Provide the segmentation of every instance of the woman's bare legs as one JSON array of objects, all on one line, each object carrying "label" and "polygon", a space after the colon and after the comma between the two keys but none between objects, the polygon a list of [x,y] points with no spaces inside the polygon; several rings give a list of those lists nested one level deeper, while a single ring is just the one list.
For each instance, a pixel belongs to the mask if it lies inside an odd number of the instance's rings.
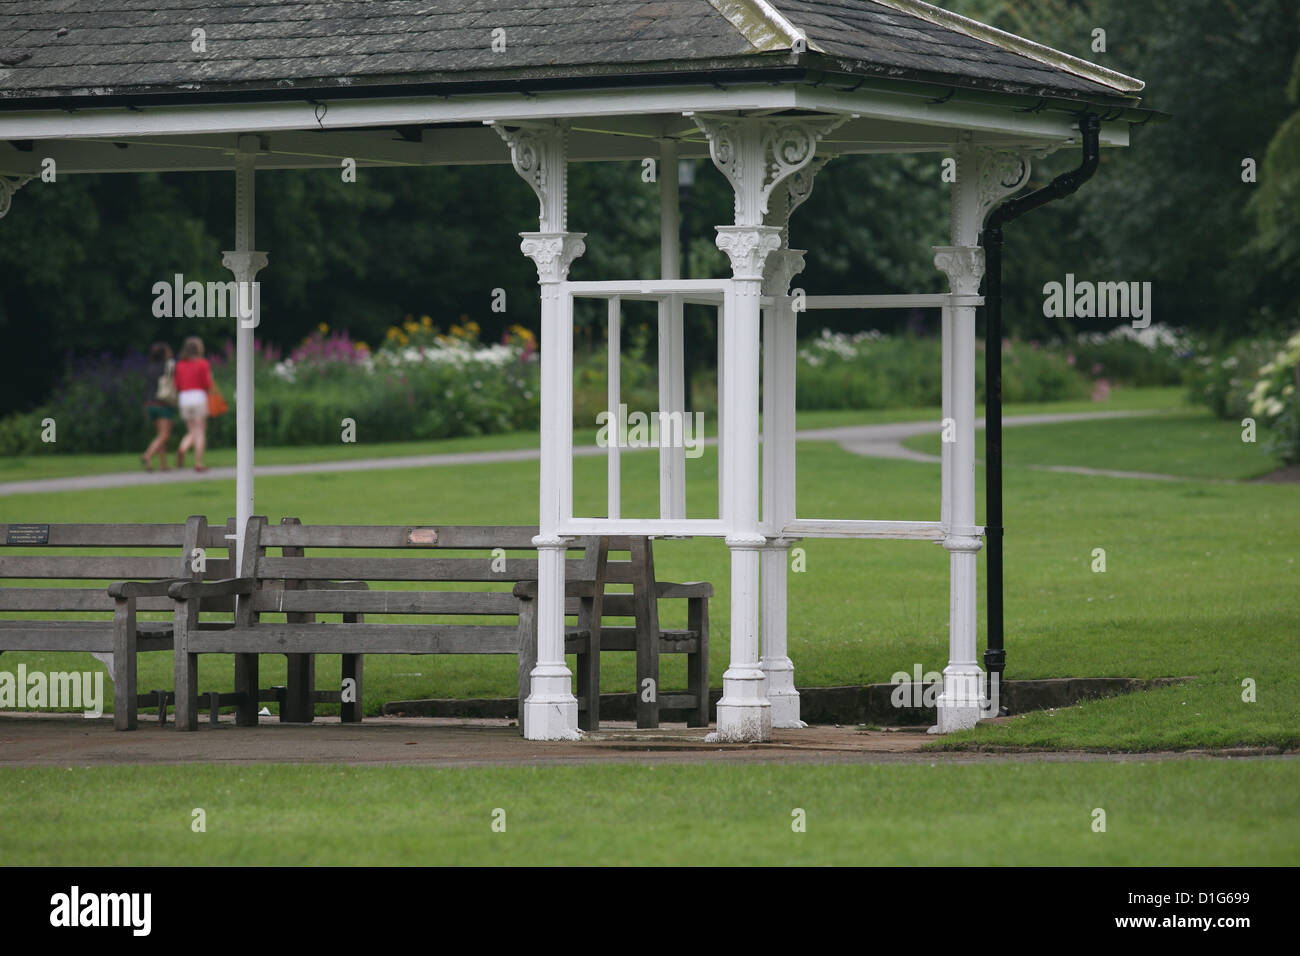
[{"label": "woman's bare legs", "polygon": [[205,417],[195,422],[190,434],[194,436],[195,464],[195,471],[205,471],[204,457],[206,449],[206,427],[207,421]]},{"label": "woman's bare legs", "polygon": [[172,423],[170,419],[160,418],[155,420],[156,432],[155,437],[142,456],[147,469],[151,458],[156,455],[159,459],[161,470],[168,470],[166,455],[166,446],[172,432]]}]

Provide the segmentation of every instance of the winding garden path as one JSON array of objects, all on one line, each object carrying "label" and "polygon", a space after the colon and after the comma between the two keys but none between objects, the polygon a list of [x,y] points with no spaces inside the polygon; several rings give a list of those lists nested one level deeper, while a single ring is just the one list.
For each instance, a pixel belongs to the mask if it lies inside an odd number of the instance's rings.
[{"label": "winding garden path", "polygon": [[[257,477],[450,466],[537,460],[538,449],[514,449],[268,465],[256,467]],[[901,444],[906,439],[939,431],[940,423],[929,420],[899,423],[860,425],[798,431],[797,438],[803,441],[834,441],[850,453],[870,457],[938,463],[940,458],[911,450]],[[6,482],[0,483],[0,496],[104,489],[195,481],[235,480],[234,467],[220,467],[201,473],[174,470],[166,473],[127,472]],[[1004,419],[1004,427],[1051,424],[1155,414],[1142,411],[1112,411],[1011,416]],[[1045,470],[1111,477],[1175,481],[1193,480],[1176,476],[1078,467],[1030,466]],[[603,455],[606,450],[595,445],[574,447],[574,457]],[[983,429],[984,419],[978,418],[975,427]],[[716,444],[716,439],[705,439],[704,444]]]}]

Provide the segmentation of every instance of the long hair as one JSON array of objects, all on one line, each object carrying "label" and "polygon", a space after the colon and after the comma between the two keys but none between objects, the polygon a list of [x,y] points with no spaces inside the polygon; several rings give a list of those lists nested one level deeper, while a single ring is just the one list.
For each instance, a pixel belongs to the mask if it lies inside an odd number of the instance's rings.
[{"label": "long hair", "polygon": [[189,336],[184,340],[179,357],[182,361],[202,357],[204,354],[204,346],[201,338],[197,336]]},{"label": "long hair", "polygon": [[171,351],[170,346],[164,342],[156,342],[150,347],[149,358],[151,362],[160,364],[166,361],[170,357]]}]

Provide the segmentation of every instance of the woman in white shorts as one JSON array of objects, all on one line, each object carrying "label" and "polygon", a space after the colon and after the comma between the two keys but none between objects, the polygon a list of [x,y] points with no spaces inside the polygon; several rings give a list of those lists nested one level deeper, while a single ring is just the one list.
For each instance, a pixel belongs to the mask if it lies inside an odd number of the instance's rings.
[{"label": "woman in white shorts", "polygon": [[178,446],[177,468],[184,467],[184,456],[192,447],[195,455],[195,470],[200,472],[208,470],[204,463],[209,395],[213,382],[210,365],[204,356],[204,348],[201,338],[191,335],[184,341],[176,367],[175,374],[179,412],[187,427],[187,433]]}]

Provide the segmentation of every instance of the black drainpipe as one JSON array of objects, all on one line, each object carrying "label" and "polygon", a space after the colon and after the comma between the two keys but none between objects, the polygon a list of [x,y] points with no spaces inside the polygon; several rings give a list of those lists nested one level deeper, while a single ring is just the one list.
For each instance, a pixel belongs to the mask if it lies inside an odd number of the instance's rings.
[{"label": "black drainpipe", "polygon": [[1045,187],[1025,196],[1007,201],[994,209],[987,219],[981,238],[986,258],[985,291],[986,395],[985,399],[986,463],[986,566],[987,646],[983,662],[991,685],[995,673],[1000,688],[1005,667],[1003,592],[1002,407],[1002,234],[1003,225],[1032,210],[1074,192],[1093,175],[1099,164],[1099,141],[1100,119],[1095,114],[1085,113],[1080,116],[1079,126],[1083,140],[1083,158],[1079,167],[1058,176]]}]

